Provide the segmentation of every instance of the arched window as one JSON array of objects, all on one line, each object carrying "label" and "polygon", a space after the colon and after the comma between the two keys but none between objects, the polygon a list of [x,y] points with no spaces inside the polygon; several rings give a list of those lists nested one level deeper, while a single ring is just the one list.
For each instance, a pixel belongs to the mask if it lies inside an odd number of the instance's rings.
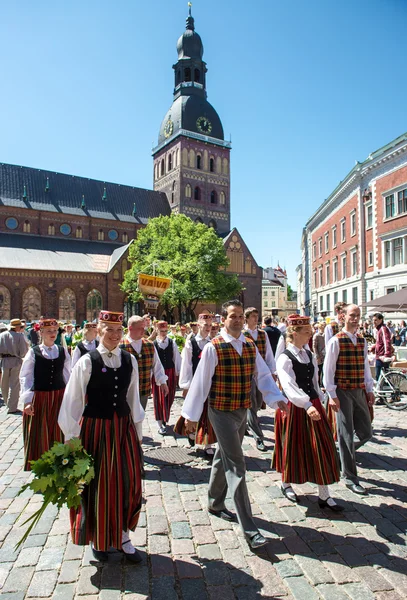
[{"label": "arched window", "polygon": [[188,152],[187,148],[183,148],[182,153],[182,160],[183,166],[188,166]]},{"label": "arched window", "polygon": [[164,159],[162,159],[160,165],[160,175],[163,176],[165,172],[165,166]]},{"label": "arched window", "polygon": [[11,320],[11,296],[9,290],[4,285],[0,285],[0,321]]},{"label": "arched window", "polygon": [[192,168],[196,167],[195,166],[195,154],[194,150],[191,149],[189,152],[189,166]]},{"label": "arched window", "polygon": [[41,315],[41,294],[39,290],[34,286],[28,286],[23,293],[22,299],[23,311],[23,318],[29,321],[33,321],[39,319]]},{"label": "arched window", "polygon": [[199,153],[196,158],[196,167],[197,169],[201,169],[202,168],[201,163],[201,156]]},{"label": "arched window", "polygon": [[176,187],[176,182],[174,179],[172,186],[172,190],[175,191]]},{"label": "arched window", "polygon": [[179,166],[179,149],[177,148],[175,156],[175,166]]},{"label": "arched window", "polygon": [[196,217],[195,222],[198,223],[203,223],[202,219],[200,217]]},{"label": "arched window", "polygon": [[181,81],[181,70],[178,70],[177,73],[177,86]]},{"label": "arched window", "polygon": [[82,238],[83,234],[82,229],[79,225],[76,229],[76,238]]},{"label": "arched window", "polygon": [[128,269],[128,263],[126,259],[123,259],[122,263],[121,264],[122,274],[122,278],[124,278],[125,274]]},{"label": "arched window", "polygon": [[104,232],[101,228],[98,232],[98,239],[99,241],[103,241],[104,239]]},{"label": "arched window", "polygon": [[209,163],[209,168],[210,172],[214,172],[215,168],[215,162],[213,157],[211,157]]},{"label": "arched window", "polygon": [[210,196],[210,201],[212,204],[216,204],[217,202],[217,192],[214,190],[212,190]]},{"label": "arched window", "polygon": [[229,171],[229,164],[227,159],[225,157],[223,160],[223,173],[224,175],[228,175]]},{"label": "arched window", "polygon": [[30,233],[31,227],[30,222],[27,220],[26,220],[23,225],[23,232],[28,233]]},{"label": "arched window", "polygon": [[217,157],[216,160],[216,172],[219,174],[221,174],[222,165],[222,161],[220,157]]},{"label": "arched window", "polygon": [[128,242],[128,235],[127,233],[123,233],[122,236],[122,242],[127,244]]},{"label": "arched window", "polygon": [[71,321],[76,319],[76,299],[75,292],[69,288],[64,288],[60,294],[59,299],[59,319],[62,320]]},{"label": "arched window", "polygon": [[185,197],[187,198],[191,198],[192,192],[191,185],[189,184],[188,183],[185,187]]},{"label": "arched window", "polygon": [[86,320],[91,322],[97,319],[102,308],[102,296],[100,292],[96,289],[92,289],[87,295],[86,310]]},{"label": "arched window", "polygon": [[194,190],[194,200],[201,200],[201,191],[200,187],[196,186]]},{"label": "arched window", "polygon": [[184,73],[184,81],[186,82],[190,82],[191,80],[191,69],[188,67],[186,67]]},{"label": "arched window", "polygon": [[113,273],[113,279],[115,280],[119,280],[120,278],[120,273],[118,269],[115,269]]},{"label": "arched window", "polygon": [[194,81],[198,83],[200,83],[200,70],[196,68],[195,70],[194,68]]},{"label": "arched window", "polygon": [[245,260],[245,273],[247,274],[251,274],[252,272],[252,262],[249,256]]},{"label": "arched window", "polygon": [[52,224],[51,223],[48,227],[48,235],[55,235],[55,226]]},{"label": "arched window", "polygon": [[167,171],[171,171],[172,169],[172,155],[171,152],[168,156],[168,160],[167,163],[168,167]]},{"label": "arched window", "polygon": [[158,179],[157,178],[157,170],[158,172],[157,166],[157,162],[154,166],[154,180]]},{"label": "arched window", "polygon": [[208,226],[212,228],[216,231],[217,229],[217,224],[215,220],[213,219],[211,219],[208,224]]},{"label": "arched window", "polygon": [[220,192],[219,201],[220,205],[225,205],[226,201],[226,197],[224,192],[222,191]]}]

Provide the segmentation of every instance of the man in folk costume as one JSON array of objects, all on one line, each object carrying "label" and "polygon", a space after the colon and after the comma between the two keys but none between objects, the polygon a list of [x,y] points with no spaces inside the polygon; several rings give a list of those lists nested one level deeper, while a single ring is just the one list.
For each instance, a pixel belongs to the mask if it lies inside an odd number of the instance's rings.
[{"label": "man in folk costume", "polygon": [[[371,439],[372,435],[371,417],[369,411],[369,406],[373,406],[375,400],[373,392],[374,383],[369,367],[367,343],[363,336],[357,333],[360,316],[360,308],[352,303],[344,308],[344,326],[341,332],[337,333],[328,343],[324,365],[324,384],[329,397],[329,402],[336,414],[337,432],[341,463],[341,473],[347,487],[357,494],[367,494],[366,490],[360,485],[357,474],[355,451]],[[354,431],[358,437],[358,441],[354,442]]]},{"label": "man in folk costume", "polygon": [[[191,385],[192,381],[201,358],[202,352],[205,346],[210,342],[211,338],[209,337],[213,316],[208,310],[204,310],[199,314],[198,323],[198,332],[187,340],[181,355],[182,360],[180,372],[179,386],[183,391],[183,397],[185,398]],[[211,457],[215,453],[211,447],[216,441],[216,437],[208,418],[208,404],[206,400],[196,431],[188,435],[188,439],[191,446],[198,445],[204,446],[205,454]],[[184,423],[185,419],[181,416],[173,430],[181,435],[185,435]]]},{"label": "man in folk costume", "polygon": [[58,416],[65,388],[71,374],[71,357],[66,349],[54,343],[58,334],[58,324],[56,320],[41,317],[40,328],[42,343],[29,350],[24,359],[20,373],[21,394],[20,401],[24,406],[23,417],[23,429],[25,460],[24,470],[30,470],[30,461],[39,459],[45,451],[49,450],[55,441],[63,442],[63,435],[58,425]]},{"label": "man in folk costume", "polygon": [[137,362],[134,356],[121,350],[119,346],[123,332],[123,313],[107,311],[101,311],[99,316],[98,333],[101,341],[96,349],[84,355],[76,364],[66,389],[58,420],[67,442],[73,438],[80,438],[84,448],[94,459],[95,477],[83,491],[81,506],[77,509],[70,509],[72,542],[81,546],[91,543],[93,554],[96,560],[104,562],[108,560],[108,548],[112,547],[124,553],[129,562],[141,562],[141,557],[129,538],[129,530],[134,530],[137,525],[142,502],[141,471],[141,459],[139,438],[144,412],[139,399],[139,376]]},{"label": "man in folk costume", "polygon": [[268,542],[260,533],[253,519],[245,477],[246,468],[242,447],[242,443],[246,427],[247,410],[251,405],[251,385],[253,377],[267,404],[274,407],[278,406],[284,410],[287,402],[278,388],[267,366],[257,349],[254,341],[242,334],[244,319],[243,307],[240,301],[234,300],[225,303],[222,310],[224,322],[220,334],[204,347],[201,359],[185,400],[181,415],[186,419],[186,432],[194,432],[201,415],[205,401],[209,398],[208,414],[217,438],[218,446],[213,460],[208,493],[208,509],[211,514],[229,521],[236,521],[236,516],[225,508],[225,501],[228,488],[236,508],[237,518],[249,545],[254,550]]},{"label": "man in folk costume", "polygon": [[77,345],[72,355],[72,369],[76,363],[83,356],[87,353],[92,351],[96,349],[100,342],[96,339],[97,335],[97,323],[85,323],[83,329],[83,338]]},{"label": "man in folk costume", "polygon": [[0,333],[0,357],[2,374],[1,381],[1,389],[4,403],[8,406],[8,414],[22,414],[18,409],[18,405],[20,390],[20,384],[19,377],[23,359],[28,352],[29,346],[25,337],[23,323],[18,319],[12,319],[8,329]]},{"label": "man in folk costume", "polygon": [[[259,314],[257,308],[251,307],[246,309],[244,313],[246,322],[244,327],[243,334],[254,341],[261,356],[269,368],[271,374],[275,377],[276,371],[276,365],[269,338],[264,330],[258,328],[258,320]],[[264,435],[259,421],[258,412],[262,407],[263,403],[263,398],[261,393],[257,387],[253,377],[251,393],[251,406],[247,412],[247,424],[256,441],[257,449],[263,452],[267,451],[264,441]]]},{"label": "man in folk costume", "polygon": [[329,340],[341,330],[343,326],[344,322],[344,310],[346,306],[347,306],[345,302],[337,302],[334,307],[335,314],[335,318],[328,324],[326,326],[324,330],[325,346],[328,344]]},{"label": "man in folk costume", "polygon": [[154,403],[155,418],[157,423],[158,431],[163,436],[166,432],[166,425],[169,421],[171,408],[174,401],[178,376],[180,371],[181,363],[181,357],[177,345],[174,340],[168,337],[168,323],[165,321],[159,321],[156,326],[157,332],[157,337],[154,344],[163,367],[167,380],[168,390],[166,394],[162,386],[156,384],[154,380],[152,382],[152,388]]}]

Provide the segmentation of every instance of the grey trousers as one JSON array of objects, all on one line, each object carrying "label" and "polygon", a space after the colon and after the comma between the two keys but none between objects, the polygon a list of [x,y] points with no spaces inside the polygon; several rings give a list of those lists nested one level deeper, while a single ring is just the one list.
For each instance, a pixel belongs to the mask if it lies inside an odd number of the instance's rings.
[{"label": "grey trousers", "polygon": [[261,393],[258,389],[254,379],[253,378],[251,388],[251,407],[247,411],[247,425],[253,436],[257,439],[263,440],[264,436],[261,428],[257,412],[261,409],[263,398]]},{"label": "grey trousers", "polygon": [[225,500],[228,488],[234,503],[238,520],[243,531],[249,539],[259,531],[253,520],[245,477],[246,469],[245,461],[242,449],[242,443],[246,427],[247,409],[242,408],[234,411],[221,411],[208,406],[208,416],[216,435],[218,444],[213,459],[208,492],[208,502],[209,508],[215,511],[219,511],[225,508]]},{"label": "grey trousers", "polygon": [[3,399],[4,402],[7,406],[9,411],[13,411],[13,412],[17,410],[20,391],[20,385],[19,376],[21,368],[21,364],[12,368],[2,368],[2,372],[1,387]]},{"label": "grey trousers", "polygon": [[[339,449],[341,464],[341,475],[346,484],[358,483],[355,451],[369,441],[373,435],[370,416],[364,389],[355,389],[347,390],[336,388],[337,396],[340,402],[340,411],[336,414]],[[354,432],[357,436],[359,440],[355,443]]]}]

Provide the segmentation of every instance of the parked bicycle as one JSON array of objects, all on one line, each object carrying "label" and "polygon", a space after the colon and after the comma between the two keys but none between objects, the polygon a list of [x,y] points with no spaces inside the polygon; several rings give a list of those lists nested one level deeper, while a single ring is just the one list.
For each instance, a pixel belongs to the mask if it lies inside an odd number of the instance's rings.
[{"label": "parked bicycle", "polygon": [[388,408],[399,411],[402,410],[407,409],[407,370],[400,369],[388,370],[382,369],[378,380],[375,385],[374,392],[376,399],[381,399]]}]

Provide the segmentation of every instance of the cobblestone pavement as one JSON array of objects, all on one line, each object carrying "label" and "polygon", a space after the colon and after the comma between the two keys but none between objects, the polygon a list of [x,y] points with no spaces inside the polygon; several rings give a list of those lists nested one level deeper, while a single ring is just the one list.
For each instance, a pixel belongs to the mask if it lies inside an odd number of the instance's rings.
[{"label": "cobblestone pavement", "polygon": [[[361,480],[371,493],[366,497],[358,497],[339,484],[332,486],[332,495],[346,506],[346,512],[339,516],[319,509],[314,485],[297,486],[303,495],[300,506],[292,505],[280,494],[278,474],[270,471],[271,452],[258,453],[252,438],[246,437],[244,444],[248,470],[247,479],[254,513],[261,531],[271,539],[258,555],[251,552],[237,526],[209,516],[206,510],[207,483],[211,466],[198,453],[192,462],[181,466],[147,466],[144,494],[145,502],[137,531],[130,537],[143,554],[143,564],[134,566],[126,563],[121,554],[111,553],[108,564],[100,566],[94,561],[89,549],[72,545],[69,539],[68,511],[50,508],[20,551],[15,552],[13,548],[24,532],[22,519],[38,508],[41,497],[27,493],[17,498],[20,487],[30,477],[22,469],[23,460],[21,426],[21,416],[8,416],[3,406],[0,411],[0,600],[20,600],[26,597],[62,600],[84,597],[94,600],[162,600],[217,600],[265,598],[296,598],[300,600],[323,598],[328,600],[363,599],[395,600],[407,597],[407,473],[407,413],[395,413],[384,407],[377,407],[374,425],[374,439],[358,453]],[[156,431],[150,404],[145,424],[146,448],[163,445],[168,447],[185,446],[186,440],[173,438],[172,431],[163,439]],[[262,420],[270,448],[273,440],[273,412],[262,411]],[[179,413],[182,399],[176,398],[172,422]]]}]

